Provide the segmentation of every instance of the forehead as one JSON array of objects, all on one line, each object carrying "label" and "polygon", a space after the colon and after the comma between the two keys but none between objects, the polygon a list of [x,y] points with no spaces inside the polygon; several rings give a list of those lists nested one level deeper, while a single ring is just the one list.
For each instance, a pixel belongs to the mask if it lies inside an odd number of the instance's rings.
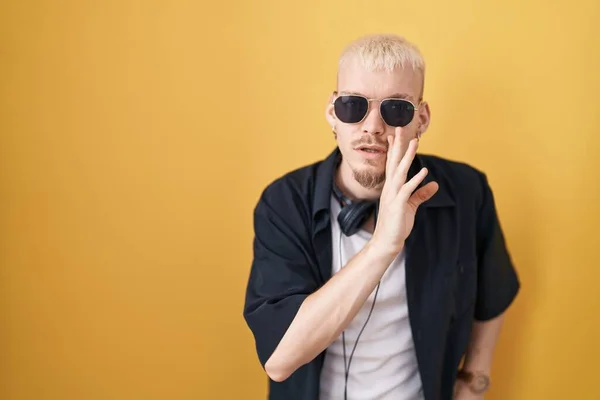
[{"label": "forehead", "polygon": [[380,70],[376,71],[368,70],[356,63],[352,63],[344,66],[338,71],[338,93],[360,94],[370,98],[377,98],[394,97],[400,94],[409,99],[415,101],[419,99],[422,86],[422,79],[419,73],[414,71],[410,68],[398,69],[391,71],[386,71]]}]

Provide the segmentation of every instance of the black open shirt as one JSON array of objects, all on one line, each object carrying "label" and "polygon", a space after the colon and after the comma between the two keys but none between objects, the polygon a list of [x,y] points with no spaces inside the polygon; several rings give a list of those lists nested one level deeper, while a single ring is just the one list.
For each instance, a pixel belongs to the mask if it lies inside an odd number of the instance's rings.
[{"label": "black open shirt", "polygon": [[[519,291],[520,283],[506,246],[496,210],[493,195],[485,175],[471,166],[430,155],[419,154],[411,167],[411,175],[425,165],[430,170],[424,183],[434,179],[439,185],[439,191],[418,209],[413,230],[405,242],[406,262],[406,285],[409,316],[425,400],[451,399],[457,370],[469,341],[473,320],[483,321],[496,317],[506,310]],[[334,171],[341,152],[336,148],[326,159],[295,170],[273,181],[263,192],[254,210],[254,253],[247,288],[243,315],[254,336],[259,360],[263,367],[283,336],[305,298],[325,284],[331,276],[332,246],[330,223],[330,204]],[[280,383],[269,380],[269,400],[318,400],[320,373],[326,352],[322,352],[319,356],[297,370],[286,380]]]}]

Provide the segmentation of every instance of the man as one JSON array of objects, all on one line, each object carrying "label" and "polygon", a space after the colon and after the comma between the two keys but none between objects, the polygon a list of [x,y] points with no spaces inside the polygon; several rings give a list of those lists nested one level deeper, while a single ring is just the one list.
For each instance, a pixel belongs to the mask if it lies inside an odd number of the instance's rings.
[{"label": "man", "polygon": [[325,111],[337,142],[337,148],[322,161],[297,169],[273,181],[263,192],[254,211],[254,255],[247,288],[244,316],[254,336],[258,356],[269,377],[269,398],[274,400],[381,399],[411,400],[416,399],[482,399],[489,386],[493,351],[505,313],[521,286],[504,242],[491,190],[483,173],[470,166],[431,155],[417,154],[418,143],[430,123],[430,108],[423,98],[425,66],[419,49],[399,36],[376,35],[360,38],[347,47],[340,58],[337,87]]}]

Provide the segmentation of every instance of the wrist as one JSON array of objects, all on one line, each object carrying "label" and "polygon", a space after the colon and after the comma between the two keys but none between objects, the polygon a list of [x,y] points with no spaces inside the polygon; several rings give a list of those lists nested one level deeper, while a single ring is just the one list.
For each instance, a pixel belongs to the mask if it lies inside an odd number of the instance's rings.
[{"label": "wrist", "polygon": [[491,384],[491,380],[489,374],[483,371],[472,370],[466,369],[462,369],[458,371],[457,380],[462,381],[472,393],[479,395],[486,393],[488,391]]},{"label": "wrist", "polygon": [[394,258],[402,251],[403,247],[401,244],[400,246],[391,244],[389,241],[381,239],[380,237],[374,234],[368,245],[374,253],[384,257],[389,257]]},{"label": "wrist", "polygon": [[467,353],[466,353],[462,367],[463,370],[468,371],[476,371],[486,375],[490,375],[490,373],[492,362],[492,353],[489,351],[485,351],[472,342],[469,346]]}]

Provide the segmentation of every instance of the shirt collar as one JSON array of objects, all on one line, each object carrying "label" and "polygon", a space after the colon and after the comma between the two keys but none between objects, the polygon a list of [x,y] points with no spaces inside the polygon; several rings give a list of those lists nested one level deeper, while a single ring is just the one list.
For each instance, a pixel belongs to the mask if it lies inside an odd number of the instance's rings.
[{"label": "shirt collar", "polygon": [[[337,146],[323,161],[317,168],[315,182],[315,194],[313,198],[313,218],[317,218],[320,212],[329,211],[332,189],[333,178],[338,159],[342,154]],[[437,179],[441,171],[433,171],[427,164],[424,156],[417,153],[409,170],[409,179],[423,167],[428,167],[428,173],[421,185],[425,185],[429,182],[434,181],[438,182],[439,188],[436,194],[422,205],[424,207],[443,207],[454,206],[455,202],[451,194],[446,180]]]}]

